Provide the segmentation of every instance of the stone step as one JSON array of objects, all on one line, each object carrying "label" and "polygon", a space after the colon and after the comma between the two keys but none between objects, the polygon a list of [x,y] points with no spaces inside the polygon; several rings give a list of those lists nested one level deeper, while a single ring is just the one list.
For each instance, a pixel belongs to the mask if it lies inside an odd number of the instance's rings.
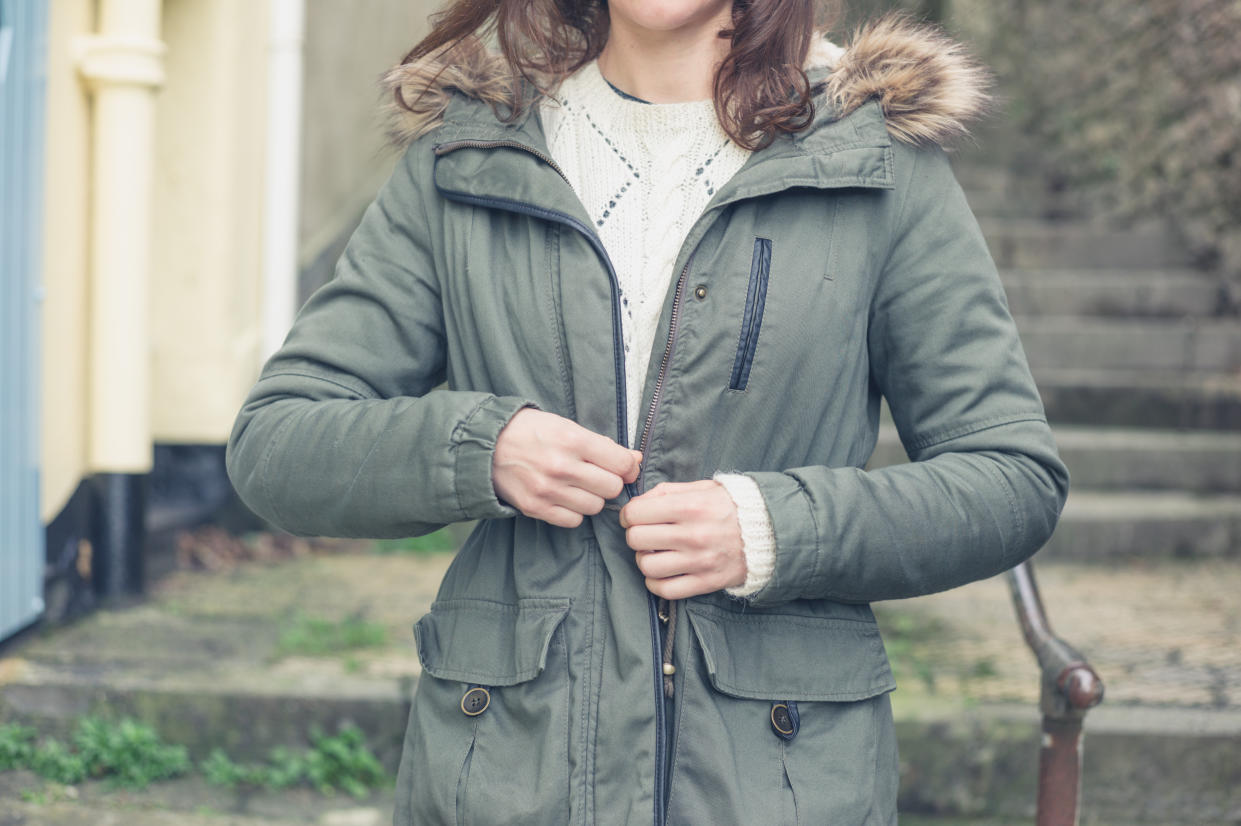
[{"label": "stone step", "polygon": [[[246,565],[218,574],[178,572],[161,581],[144,602],[27,638],[0,655],[0,719],[27,721],[46,733],[64,732],[84,712],[136,715],[200,759],[218,745],[238,760],[260,758],[277,744],[300,748],[312,722],[329,731],[345,720],[357,723],[390,771],[395,766],[419,669],[409,624],[429,608],[452,554],[371,554],[360,552],[299,558],[274,565]],[[1241,812],[1241,729],[1235,588],[1241,561],[1214,560],[1188,565],[1176,561],[1110,568],[1070,565],[1039,565],[1043,594],[1054,627],[1089,656],[1108,686],[1108,701],[1086,718],[1084,823],[1218,822],[1219,812]],[[1037,765],[1037,674],[1012,613],[1005,582],[997,577],[945,593],[877,606],[900,687],[892,696],[901,748],[903,810],[997,818],[1008,824],[1030,816]],[[152,786],[152,796],[133,803],[196,812],[204,805],[253,817],[334,826],[374,822],[358,809],[327,820],[326,810],[353,806],[325,799],[307,808],[260,790],[233,795],[190,779]],[[374,648],[294,655],[282,644],[287,622],[300,611],[324,618],[364,617],[389,629],[386,642]],[[176,820],[126,819],[120,810],[116,816],[47,822],[56,826],[121,823],[161,826]],[[13,773],[0,773],[0,822],[7,823],[5,783]],[[390,792],[357,805],[390,811]],[[88,803],[96,787],[86,783],[81,798]]]},{"label": "stone step", "polygon": [[1002,268],[1110,268],[1161,268],[1194,266],[1193,259],[1169,232],[1157,226],[1117,229],[1077,221],[1013,220],[989,219],[982,222],[982,228],[997,265]]},{"label": "stone step", "polygon": [[1162,318],[1237,316],[1237,302],[1230,298],[1226,287],[1218,277],[1200,271],[1175,269],[1057,270],[1011,269],[1000,271],[1011,310],[1018,315],[1053,315],[1113,316]]},{"label": "stone step", "polygon": [[[1232,824],[1241,805],[1241,714],[1189,709],[1138,709],[1105,705],[1087,714],[1083,741],[1080,822],[1084,824],[1196,824]],[[1040,738],[1039,721],[1034,707],[988,704],[964,711],[958,707],[902,712],[897,704],[897,731],[903,772],[900,790],[900,811],[948,816],[943,826],[976,826],[1033,824]],[[942,821],[912,819],[908,822],[928,826]]]},{"label": "stone step", "polygon": [[1241,376],[1219,373],[1102,370],[1075,368],[1037,368],[1033,371],[1050,421],[1055,424],[1175,429],[1241,430]]},{"label": "stone step", "polygon": [[1147,319],[1085,318],[1077,316],[1022,316],[1015,319],[1032,369],[1068,366],[1111,370],[1230,371],[1241,369],[1241,319]]},{"label": "stone step", "polygon": [[1200,495],[1166,492],[1102,492],[1075,488],[1070,493],[1062,518],[1052,538],[1039,553],[1039,558],[1079,562],[1102,562],[1123,558],[1184,558],[1235,557],[1241,554],[1241,495]]},{"label": "stone step", "polygon": [[[1057,426],[1054,432],[1061,456],[1069,468],[1074,488],[1104,491],[1175,491],[1197,493],[1241,493],[1241,433],[1197,432]],[[874,467],[903,463],[907,458],[894,426],[883,425],[870,465]]]}]

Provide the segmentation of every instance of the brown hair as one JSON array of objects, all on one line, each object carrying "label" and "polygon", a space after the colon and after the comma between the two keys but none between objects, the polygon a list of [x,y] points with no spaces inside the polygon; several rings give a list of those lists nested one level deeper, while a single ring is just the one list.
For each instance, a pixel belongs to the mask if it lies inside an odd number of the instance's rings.
[{"label": "brown hair", "polygon": [[[806,128],[815,116],[810,85],[803,68],[816,24],[825,16],[829,0],[733,0],[732,27],[718,35],[731,41],[730,50],[716,70],[713,88],[714,107],[722,127],[737,144],[749,150],[769,144],[780,133],[792,133]],[[451,64],[453,50],[466,41],[493,33],[505,63],[518,82],[504,84],[504,100],[488,99],[499,118],[512,122],[528,103],[524,87],[545,91],[599,55],[608,38],[609,18],[606,0],[457,0],[432,18],[433,30],[402,59],[402,66],[437,55],[446,58],[442,71]],[[406,101],[399,85],[394,90],[395,103],[401,109],[416,112],[419,100]]]}]

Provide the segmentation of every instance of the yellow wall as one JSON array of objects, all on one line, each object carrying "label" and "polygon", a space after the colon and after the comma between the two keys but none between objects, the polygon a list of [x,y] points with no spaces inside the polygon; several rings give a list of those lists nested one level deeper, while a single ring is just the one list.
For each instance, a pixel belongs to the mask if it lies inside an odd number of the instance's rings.
[{"label": "yellow wall", "polygon": [[267,3],[250,0],[167,0],[164,5],[166,83],[157,105],[156,158],[151,295],[153,430],[156,441],[182,443],[223,443],[251,380],[258,355],[261,280],[266,68]]},{"label": "yellow wall", "polygon": [[[156,442],[224,444],[237,410],[260,366],[268,2],[264,0],[163,0],[166,83],[157,96],[150,291],[151,416]],[[88,459],[88,265],[91,105],[75,63],[73,38],[95,31],[94,0],[58,0],[50,4],[44,235],[44,300],[42,321],[41,512],[46,521],[59,512],[81,479],[93,472]],[[432,5],[405,0],[307,0],[300,252],[302,262],[312,261],[350,229],[392,166],[392,153],[383,149],[376,78],[423,34]]]},{"label": "yellow wall", "polygon": [[86,471],[86,359],[88,191],[82,182],[89,180],[89,101],[78,78],[71,48],[71,36],[93,30],[94,12],[92,0],[58,0],[50,5],[48,48],[43,243],[42,357],[40,435],[42,448],[40,509],[44,520],[52,518],[63,506]]}]

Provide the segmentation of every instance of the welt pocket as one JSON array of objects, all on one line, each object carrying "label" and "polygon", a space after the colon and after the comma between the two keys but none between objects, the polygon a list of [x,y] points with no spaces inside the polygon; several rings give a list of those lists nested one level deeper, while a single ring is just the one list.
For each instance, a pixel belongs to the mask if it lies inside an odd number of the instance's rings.
[{"label": "welt pocket", "polygon": [[756,350],[762,323],[771,264],[772,244],[770,239],[760,237],[755,239],[738,346],[730,376],[729,390],[745,390]]}]

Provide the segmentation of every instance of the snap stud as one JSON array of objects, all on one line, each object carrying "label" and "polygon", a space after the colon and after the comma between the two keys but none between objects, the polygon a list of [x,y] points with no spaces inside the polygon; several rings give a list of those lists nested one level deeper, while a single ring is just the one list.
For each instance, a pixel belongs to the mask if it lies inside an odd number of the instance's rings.
[{"label": "snap stud", "polygon": [[706,298],[708,291],[706,284],[700,284],[695,287],[694,292],[695,297],[700,300],[704,299]]},{"label": "snap stud", "polygon": [[460,706],[466,716],[475,717],[481,715],[489,706],[491,698],[489,691],[482,687],[472,687],[463,695]]}]

